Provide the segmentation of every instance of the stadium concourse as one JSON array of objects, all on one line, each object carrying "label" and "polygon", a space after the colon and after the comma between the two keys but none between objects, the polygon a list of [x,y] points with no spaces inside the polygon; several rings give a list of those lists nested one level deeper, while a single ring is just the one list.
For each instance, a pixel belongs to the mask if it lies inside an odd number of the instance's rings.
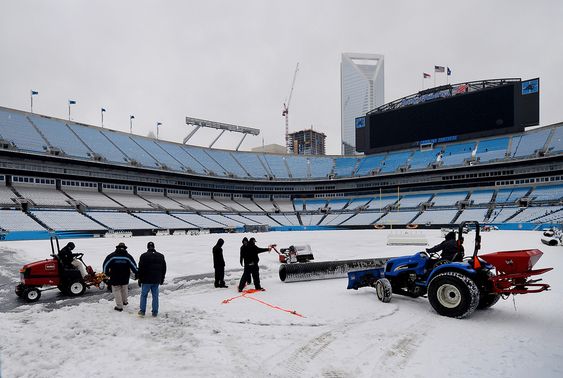
[{"label": "stadium concourse", "polygon": [[298,156],[216,150],[163,141],[0,107],[0,237],[5,240],[40,239],[55,233],[62,237],[86,237],[118,232],[133,235],[167,234],[203,230],[213,232],[255,230],[349,229],[391,225],[397,227],[438,227],[472,219],[506,228],[537,229],[561,222],[563,189],[560,167],[563,150],[563,126],[559,124],[508,135],[432,145],[424,149],[416,148],[364,156]]}]

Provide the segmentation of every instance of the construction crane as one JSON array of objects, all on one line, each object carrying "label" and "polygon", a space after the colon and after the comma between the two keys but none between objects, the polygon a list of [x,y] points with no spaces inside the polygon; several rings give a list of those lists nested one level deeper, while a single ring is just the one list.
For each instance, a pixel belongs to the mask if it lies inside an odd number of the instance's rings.
[{"label": "construction crane", "polygon": [[297,63],[293,77],[292,83],[289,95],[286,101],[285,103],[284,101],[283,107],[282,116],[285,117],[285,134],[286,148],[288,153],[290,152],[289,129],[288,124],[288,120],[289,108],[295,83],[297,73],[299,69],[299,63]]}]

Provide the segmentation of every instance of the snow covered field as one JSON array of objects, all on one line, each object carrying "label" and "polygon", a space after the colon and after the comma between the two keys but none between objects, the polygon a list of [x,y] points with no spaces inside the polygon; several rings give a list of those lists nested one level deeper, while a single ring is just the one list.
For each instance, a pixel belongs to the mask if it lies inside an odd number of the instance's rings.
[{"label": "snow covered field", "polygon": [[[158,318],[137,317],[139,297],[136,283],[131,282],[133,294],[124,313],[114,312],[111,297],[104,291],[72,300],[61,297],[54,291],[45,293],[37,304],[27,305],[22,302],[0,313],[0,366],[2,378],[29,377],[332,377],[563,377],[563,248],[542,246],[539,232],[496,231],[483,234],[482,253],[513,249],[540,248],[545,254],[535,267],[555,267],[542,278],[552,285],[552,291],[502,300],[489,310],[475,312],[469,319],[459,320],[438,316],[425,298],[412,299],[395,295],[389,304],[378,302],[373,289],[346,290],[347,279],[289,283],[279,281],[277,256],[274,252],[261,254],[261,278],[267,291],[251,294],[255,298],[275,306],[295,311],[303,317],[276,309],[254,300],[239,297],[224,305],[223,300],[238,296],[236,285],[241,274],[238,258],[241,234],[75,240],[77,251],[85,253],[85,260],[98,271],[104,258],[121,240],[129,246],[128,250],[137,260],[149,240],[154,240],[157,249],[166,255],[169,270],[161,295],[161,312]],[[385,245],[388,231],[357,231],[278,232],[253,235],[261,247],[275,242],[280,247],[310,243],[317,261],[406,255],[418,251],[421,247]],[[16,260],[16,265],[46,258],[50,252],[46,241],[0,243],[0,254]],[[218,237],[224,238],[228,289],[213,288],[211,249]],[[425,231],[431,246],[442,240],[439,231]],[[12,284],[0,288],[1,299],[14,297]],[[17,271],[0,266],[0,275],[17,279]],[[466,253],[472,250],[471,234],[466,239]]]}]

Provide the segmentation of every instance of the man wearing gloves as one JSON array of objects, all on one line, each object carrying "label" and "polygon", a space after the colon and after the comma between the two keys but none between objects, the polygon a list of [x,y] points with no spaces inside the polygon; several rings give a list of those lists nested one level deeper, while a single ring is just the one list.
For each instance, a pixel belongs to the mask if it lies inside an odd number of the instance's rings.
[{"label": "man wearing gloves", "polygon": [[261,248],[256,246],[256,242],[255,238],[251,238],[248,242],[248,245],[242,251],[243,256],[242,257],[244,264],[244,271],[238,286],[238,291],[242,292],[251,274],[252,278],[256,290],[265,290],[260,286],[259,269],[259,265],[258,267],[259,259],[258,254],[263,252],[270,251],[274,245],[271,245],[266,248]]},{"label": "man wearing gloves", "polygon": [[166,263],[163,255],[155,250],[154,242],[149,242],[147,245],[147,251],[141,255],[139,262],[139,270],[138,277],[141,288],[140,305],[140,311],[137,313],[141,316],[145,316],[148,294],[150,290],[152,299],[152,316],[155,317],[158,315],[159,307],[159,286],[163,284],[164,282],[166,271]]},{"label": "man wearing gloves", "polygon": [[120,312],[123,311],[123,306],[128,304],[128,287],[131,271],[137,276],[137,266],[134,259],[127,251],[127,246],[123,243],[119,243],[116,247],[115,251],[107,256],[103,264],[103,272],[110,277],[109,282],[112,288],[114,294],[116,305],[113,309]]}]

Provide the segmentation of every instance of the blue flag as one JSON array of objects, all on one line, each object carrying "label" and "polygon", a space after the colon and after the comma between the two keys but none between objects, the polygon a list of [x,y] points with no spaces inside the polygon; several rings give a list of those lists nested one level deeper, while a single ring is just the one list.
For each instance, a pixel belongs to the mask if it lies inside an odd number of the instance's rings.
[{"label": "blue flag", "polygon": [[131,114],[130,119],[135,119],[134,115],[132,115]]},{"label": "blue flag", "polygon": [[106,112],[106,109],[105,108],[101,108],[101,112]]},{"label": "blue flag", "polygon": [[449,77],[452,73],[451,69],[448,67],[447,68],[447,74]]},{"label": "blue flag", "polygon": [[76,101],[74,100],[69,100],[69,105],[77,104],[76,103]]},{"label": "blue flag", "polygon": [[31,94],[32,95],[37,95],[40,93],[37,91],[33,91],[32,89]]}]

